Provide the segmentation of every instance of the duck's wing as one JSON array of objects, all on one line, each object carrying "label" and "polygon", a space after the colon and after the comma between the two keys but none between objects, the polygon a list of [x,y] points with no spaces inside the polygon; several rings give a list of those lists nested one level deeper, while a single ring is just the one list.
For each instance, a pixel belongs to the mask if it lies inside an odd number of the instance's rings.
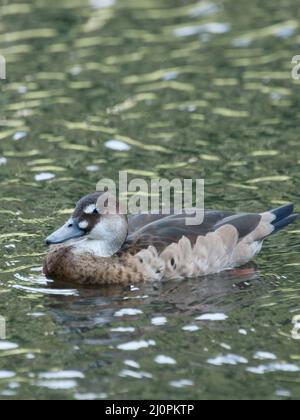
[{"label": "duck's wing", "polygon": [[195,245],[199,236],[204,236],[211,232],[214,232],[226,225],[232,226],[236,229],[239,241],[253,233],[257,241],[261,241],[268,235],[277,231],[294,222],[298,215],[293,214],[294,208],[293,204],[289,204],[262,214],[248,213],[236,213],[224,211],[219,211],[205,210],[203,223],[196,225],[187,225],[186,218],[191,216],[190,212],[179,214],[173,214],[168,216],[160,215],[151,215],[147,214],[136,216],[129,220],[129,235],[125,247],[132,249],[135,252],[151,245],[155,247],[159,252],[163,251],[167,246],[174,243],[178,243],[183,236],[189,239],[192,245]]},{"label": "duck's wing", "polygon": [[256,229],[260,222],[262,217],[260,214],[236,214],[232,212],[222,211],[215,211],[207,210],[204,214],[204,218],[203,223],[196,225],[189,225],[185,222],[187,217],[191,217],[190,213],[176,214],[167,216],[163,215],[158,215],[142,214],[129,219],[129,235],[126,245],[136,250],[142,249],[150,245],[154,246],[158,251],[162,251],[167,246],[173,243],[176,243],[184,236],[190,240],[192,245],[196,243],[198,236],[204,236],[210,232],[214,232],[219,228],[228,224],[233,225],[237,230],[241,239]]},{"label": "duck's wing", "polygon": [[[142,213],[135,215],[131,215],[128,220],[129,232],[129,236],[134,235],[138,232],[141,232],[150,228],[163,228],[161,227],[174,224],[178,226],[182,224],[184,226],[186,225],[185,220],[187,217],[191,217],[195,216],[195,210],[191,209],[186,210],[181,213],[177,213],[174,209],[171,209],[169,215],[159,214]],[[212,226],[216,223],[228,217],[234,216],[235,212],[205,210],[204,215],[204,221],[201,225],[201,228],[207,229]]]}]

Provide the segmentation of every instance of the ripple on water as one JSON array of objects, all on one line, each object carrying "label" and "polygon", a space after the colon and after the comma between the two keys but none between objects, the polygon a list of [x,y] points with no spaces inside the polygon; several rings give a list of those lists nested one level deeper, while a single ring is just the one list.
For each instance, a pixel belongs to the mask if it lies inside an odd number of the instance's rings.
[{"label": "ripple on water", "polygon": [[86,170],[89,172],[98,172],[100,168],[98,165],[90,165],[86,167]]},{"label": "ripple on water", "polygon": [[216,13],[219,9],[219,8],[216,4],[209,2],[203,1],[205,2],[201,2],[192,7],[192,8],[189,13],[190,16],[195,17],[207,16]]},{"label": "ripple on water", "polygon": [[254,359],[261,360],[276,360],[277,358],[278,357],[274,354],[269,352],[259,351],[255,353],[254,358]]},{"label": "ripple on water", "polygon": [[46,388],[53,390],[66,390],[76,388],[78,385],[76,379],[83,379],[86,377],[83,373],[76,371],[54,371],[52,372],[45,372],[38,375],[39,379],[36,383],[36,385],[41,387]]},{"label": "ripple on water", "polygon": [[18,285],[11,286],[15,289],[29,293],[37,294],[50,295],[72,296],[78,296],[79,294],[77,290],[69,289],[51,289],[41,288],[35,287],[37,288]]},{"label": "ripple on water", "polygon": [[117,0],[89,0],[91,6],[96,9],[108,8],[113,6],[115,5]]},{"label": "ripple on water", "polygon": [[[15,273],[14,276],[16,280],[24,282],[34,284],[32,285],[47,286],[48,282],[47,278],[44,276],[34,276],[30,275],[28,276],[22,275],[19,273]],[[30,271],[36,271],[36,268],[31,268]]]},{"label": "ripple on water", "polygon": [[189,387],[194,385],[194,382],[191,380],[185,379],[181,379],[179,380],[175,380],[170,382],[170,385],[175,388],[182,388]]},{"label": "ripple on water", "polygon": [[51,380],[56,379],[54,380],[63,379],[82,379],[86,376],[81,372],[77,371],[73,371],[69,370],[71,371],[61,371],[45,372],[41,373],[38,375],[40,379],[44,379]]},{"label": "ripple on water", "polygon": [[133,316],[143,314],[143,311],[139,310],[140,309],[128,308],[124,308],[120,310],[116,312],[115,312],[114,316],[119,317],[129,316]]},{"label": "ripple on water", "polygon": [[12,371],[0,370],[0,379],[10,379],[16,376],[16,373]]},{"label": "ripple on water", "polygon": [[197,325],[191,324],[192,325],[187,325],[183,327],[182,328],[183,331],[190,332],[195,332],[200,330],[200,329]]},{"label": "ripple on water", "polygon": [[109,140],[104,144],[106,148],[110,149],[111,150],[123,152],[129,151],[131,148],[131,146],[119,140]]},{"label": "ripple on water", "polygon": [[34,179],[38,182],[46,181],[54,179],[56,175],[52,173],[48,172],[43,173],[37,174],[34,177]]},{"label": "ripple on water", "polygon": [[118,345],[117,348],[121,350],[128,351],[135,351],[139,350],[143,348],[148,348],[151,346],[155,346],[156,344],[157,343],[153,340],[138,340],[136,341],[132,341]]},{"label": "ripple on water", "polygon": [[119,376],[124,378],[127,377],[138,379],[143,379],[145,378],[150,379],[153,377],[151,373],[140,371],[135,371],[128,369],[124,369],[120,372]]},{"label": "ripple on water", "polygon": [[51,380],[53,381],[41,380],[43,381],[38,381],[36,384],[36,386],[44,388],[47,388],[51,390],[65,390],[77,388],[78,384],[76,381],[72,380]]},{"label": "ripple on water", "polygon": [[[135,397],[137,390],[136,381],[143,385],[143,394],[151,398],[160,392],[163,398],[176,398],[181,387],[187,396],[213,397],[216,392],[215,381],[219,384],[217,391],[220,398],[234,395],[243,398],[251,396],[296,397],[300,365],[297,353],[297,342],[300,338],[300,318],[295,317],[290,325],[285,322],[298,312],[296,291],[281,290],[265,278],[271,255],[284,260],[284,265],[276,264],[271,271],[287,274],[282,281],[296,284],[299,272],[297,253],[282,251],[297,245],[297,235],[281,234],[281,256],[270,242],[261,261],[262,280],[250,289],[231,288],[226,279],[206,284],[206,280],[174,283],[175,290],[167,291],[167,285],[133,287],[123,292],[101,289],[59,290],[48,284],[38,268],[43,257],[27,253],[43,251],[41,238],[55,221],[53,215],[62,220],[79,192],[91,188],[98,171],[110,177],[121,169],[130,169],[130,175],[168,178],[204,176],[211,180],[208,201],[219,208],[246,207],[253,209],[257,204],[296,198],[295,182],[299,168],[296,108],[297,91],[287,84],[287,71],[291,60],[285,44],[298,44],[300,23],[283,4],[289,2],[296,11],[298,0],[283,0],[273,16],[265,2],[249,2],[240,10],[235,9],[235,0],[222,1],[210,0],[178,1],[170,7],[170,1],[132,0],[116,4],[118,0],[88,0],[88,8],[80,1],[62,0],[59,10],[71,18],[64,26],[52,12],[47,19],[49,28],[35,28],[45,11],[32,5],[8,4],[1,8],[4,20],[0,30],[1,53],[8,57],[11,78],[1,85],[3,106],[0,124],[1,222],[0,242],[5,254],[1,270],[0,308],[10,324],[11,341],[0,341],[0,360],[18,358],[18,368],[0,370],[1,396],[27,397],[30,384],[35,387],[31,395],[46,398],[55,396],[86,400]],[[275,325],[284,326],[285,342],[263,334],[271,316]],[[36,53],[35,43],[48,53],[47,61],[34,60]],[[257,295],[270,297],[273,306],[261,308]],[[21,62],[29,78],[18,82]],[[198,385],[201,366],[212,373],[201,378],[201,390]],[[69,45],[73,45],[74,60],[68,60]],[[26,333],[28,348],[21,347],[21,339]],[[87,361],[80,351],[85,345],[89,354]],[[21,380],[27,371],[29,384]],[[176,348],[169,347],[176,337]],[[12,18],[16,28],[10,32]],[[54,356],[59,349],[59,364]],[[44,336],[43,349],[38,345]],[[102,298],[93,301],[94,294]],[[289,312],[291,305],[297,312]]]},{"label": "ripple on water", "polygon": [[205,33],[216,34],[223,34],[229,32],[231,28],[231,25],[227,23],[223,23],[211,22],[213,23],[209,23],[198,25],[181,27],[174,30],[174,35],[177,37],[186,37],[203,34]]},{"label": "ripple on water", "polygon": [[285,389],[279,389],[275,391],[275,395],[279,397],[284,397],[288,398],[292,396],[292,394],[289,390]]},{"label": "ripple on water", "polygon": [[40,312],[34,312],[30,313],[28,313],[25,315],[35,318],[40,318],[46,316],[46,313]]},{"label": "ripple on water", "polygon": [[153,317],[151,320],[151,324],[155,326],[162,326],[166,324],[168,323],[166,322],[168,322],[166,317],[162,316],[157,316],[159,317]]},{"label": "ripple on water", "polygon": [[95,393],[75,393],[74,396],[75,399],[81,401],[93,400],[97,400],[108,399],[108,394],[104,393],[97,394]]},{"label": "ripple on water", "polygon": [[5,351],[17,349],[19,346],[17,344],[5,341],[0,341],[0,351]]},{"label": "ripple on water", "polygon": [[157,364],[166,365],[176,365],[176,360],[168,356],[162,355],[158,355],[154,360]]},{"label": "ripple on water", "polygon": [[27,132],[23,131],[18,131],[20,132],[16,132],[13,137],[14,142],[15,141],[18,141],[24,139],[28,134]]},{"label": "ripple on water", "polygon": [[140,364],[133,360],[124,360],[124,364],[132,368],[140,369],[138,368],[140,368]]},{"label": "ripple on water", "polygon": [[121,332],[119,333],[126,332],[131,333],[135,331],[135,328],[133,327],[114,327],[109,330],[112,332]]},{"label": "ripple on water", "polygon": [[291,373],[296,373],[300,371],[300,368],[296,365],[288,363],[270,363],[272,364],[264,365],[260,365],[256,367],[251,367],[247,368],[247,371],[251,373],[256,374],[262,375],[268,373],[278,372]]},{"label": "ripple on water", "polygon": [[214,358],[207,359],[207,363],[215,366],[230,365],[247,364],[248,360],[245,358],[241,356],[234,354],[229,354],[225,355],[221,355]]},{"label": "ripple on water", "polygon": [[195,319],[199,321],[224,321],[228,319],[228,316],[223,313],[212,313],[210,314],[204,314],[196,318]]}]

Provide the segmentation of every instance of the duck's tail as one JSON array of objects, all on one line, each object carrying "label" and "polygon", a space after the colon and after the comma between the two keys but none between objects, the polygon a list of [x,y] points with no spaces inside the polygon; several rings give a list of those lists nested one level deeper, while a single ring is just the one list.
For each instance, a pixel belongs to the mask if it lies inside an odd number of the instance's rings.
[{"label": "duck's tail", "polygon": [[295,213],[294,212],[294,204],[290,203],[289,204],[281,206],[281,207],[274,209],[270,211],[275,217],[275,218],[272,222],[272,226],[273,224],[274,228],[273,234],[283,229],[294,222],[295,222],[299,215]]}]

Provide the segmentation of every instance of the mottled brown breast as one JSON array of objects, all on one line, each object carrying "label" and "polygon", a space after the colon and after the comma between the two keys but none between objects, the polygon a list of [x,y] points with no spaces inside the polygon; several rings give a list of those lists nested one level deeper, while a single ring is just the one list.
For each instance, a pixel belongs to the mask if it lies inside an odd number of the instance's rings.
[{"label": "mottled brown breast", "polygon": [[128,253],[124,253],[108,258],[98,257],[89,253],[85,253],[79,255],[73,252],[72,247],[62,245],[58,245],[51,248],[44,262],[44,274],[50,279],[79,284],[84,285],[93,285],[132,284],[144,281],[144,272],[138,258],[135,258]]}]

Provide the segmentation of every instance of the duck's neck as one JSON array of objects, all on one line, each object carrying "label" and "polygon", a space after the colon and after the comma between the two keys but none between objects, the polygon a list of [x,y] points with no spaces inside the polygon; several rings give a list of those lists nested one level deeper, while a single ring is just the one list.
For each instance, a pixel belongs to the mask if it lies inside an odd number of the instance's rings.
[{"label": "duck's neck", "polygon": [[104,241],[87,238],[72,244],[72,249],[74,253],[79,254],[83,254],[90,253],[98,257],[111,257],[119,251],[123,244],[117,243],[108,243]]}]

